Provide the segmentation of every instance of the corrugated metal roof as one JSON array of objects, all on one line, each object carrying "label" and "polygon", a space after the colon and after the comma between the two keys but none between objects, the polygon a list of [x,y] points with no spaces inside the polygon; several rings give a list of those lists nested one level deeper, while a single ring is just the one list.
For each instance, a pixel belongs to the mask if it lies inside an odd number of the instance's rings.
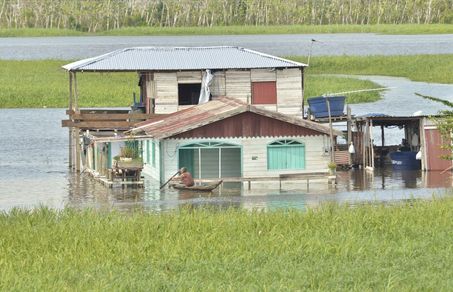
[{"label": "corrugated metal roof", "polygon": [[216,69],[241,69],[264,68],[296,68],[308,66],[305,64],[293,61],[239,47],[229,46],[219,46],[215,47],[140,47],[128,48],[115,51],[103,55],[74,62],[63,66],[63,68],[69,71],[156,71],[193,70]]},{"label": "corrugated metal roof", "polygon": [[[131,130],[134,133],[145,133],[149,136],[158,139],[165,139],[187,131],[201,127],[208,124],[228,118],[241,113],[249,111],[254,113],[272,118],[317,131],[323,134],[329,134],[329,129],[328,127],[318,123],[290,116],[276,112],[258,108],[252,105],[248,105],[238,100],[232,98],[222,97],[204,104],[194,106],[187,109],[170,114],[164,117],[157,117],[141,123]],[[340,131],[334,130],[334,135],[342,135]]]}]

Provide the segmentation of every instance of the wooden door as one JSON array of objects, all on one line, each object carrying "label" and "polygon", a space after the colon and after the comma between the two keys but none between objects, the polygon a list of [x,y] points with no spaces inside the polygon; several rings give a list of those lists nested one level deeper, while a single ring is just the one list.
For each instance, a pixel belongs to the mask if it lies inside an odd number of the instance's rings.
[{"label": "wooden door", "polygon": [[427,170],[444,170],[451,167],[452,163],[450,160],[442,159],[441,156],[449,154],[449,150],[441,149],[441,146],[447,144],[445,143],[449,143],[443,139],[438,129],[425,129],[425,140],[427,157],[426,162],[427,160]]}]

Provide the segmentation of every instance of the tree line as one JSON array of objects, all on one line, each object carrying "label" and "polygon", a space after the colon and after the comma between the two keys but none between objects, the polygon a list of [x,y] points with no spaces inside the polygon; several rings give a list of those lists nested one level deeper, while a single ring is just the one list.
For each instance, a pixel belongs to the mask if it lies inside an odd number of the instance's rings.
[{"label": "tree line", "polygon": [[262,25],[284,25],[305,24],[310,25],[333,24],[393,24],[414,23],[418,24],[443,23],[453,23],[453,0],[0,0],[0,28],[49,28],[70,29],[93,32],[115,29],[132,26],[146,26],[169,27],[196,26]]}]

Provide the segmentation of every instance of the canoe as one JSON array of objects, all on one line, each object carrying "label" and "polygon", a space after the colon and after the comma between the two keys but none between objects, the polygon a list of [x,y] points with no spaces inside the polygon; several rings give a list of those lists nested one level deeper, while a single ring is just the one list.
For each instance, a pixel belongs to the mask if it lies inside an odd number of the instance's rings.
[{"label": "canoe", "polygon": [[180,190],[200,191],[204,191],[206,192],[211,191],[217,188],[223,181],[224,180],[220,180],[220,181],[215,182],[208,185],[196,185],[189,187],[179,184],[172,185],[173,188]]}]

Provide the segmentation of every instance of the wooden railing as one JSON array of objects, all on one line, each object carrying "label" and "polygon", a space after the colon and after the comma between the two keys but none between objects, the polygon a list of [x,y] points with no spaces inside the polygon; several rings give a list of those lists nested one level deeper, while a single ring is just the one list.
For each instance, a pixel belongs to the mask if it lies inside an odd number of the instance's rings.
[{"label": "wooden railing", "polygon": [[73,127],[83,129],[116,129],[121,130],[130,128],[137,123],[144,121],[157,115],[153,114],[131,113],[127,110],[100,110],[96,109],[94,110],[83,110],[76,112],[69,110],[65,111],[69,116],[69,120],[62,120],[62,127]]}]

